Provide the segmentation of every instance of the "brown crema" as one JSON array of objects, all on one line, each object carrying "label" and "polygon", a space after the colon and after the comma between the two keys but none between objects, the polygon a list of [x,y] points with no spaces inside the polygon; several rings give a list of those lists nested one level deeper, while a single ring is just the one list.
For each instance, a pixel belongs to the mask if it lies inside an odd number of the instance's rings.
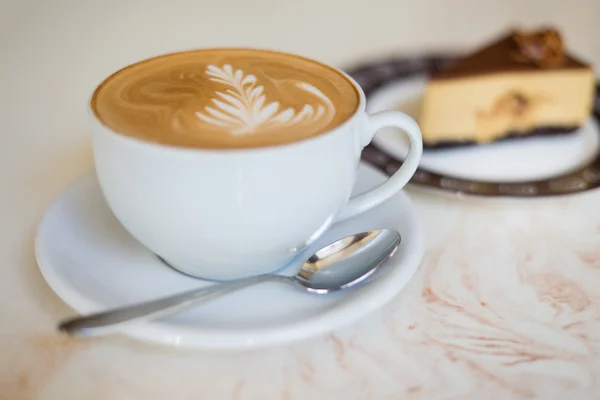
[{"label": "brown crema", "polygon": [[357,110],[360,100],[358,90],[344,75],[330,67],[302,57],[268,50],[238,49],[205,49],[169,54],[142,61],[127,67],[108,77],[95,91],[91,101],[92,110],[103,125],[120,134],[155,143],[184,147],[217,149],[263,147],[290,143],[316,136],[332,129],[349,119]]}]

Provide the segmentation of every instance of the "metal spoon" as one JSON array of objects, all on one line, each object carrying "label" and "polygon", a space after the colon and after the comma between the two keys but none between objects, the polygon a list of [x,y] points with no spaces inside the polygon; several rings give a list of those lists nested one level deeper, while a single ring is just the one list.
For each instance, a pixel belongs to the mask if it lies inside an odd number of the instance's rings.
[{"label": "metal spoon", "polygon": [[193,290],[159,299],[67,320],[59,324],[59,330],[69,335],[90,336],[118,331],[118,328],[126,324],[160,318],[183,310],[225,294],[256,284],[271,281],[280,281],[297,284],[309,292],[320,294],[346,289],[364,281],[374,273],[382,263],[392,255],[400,244],[401,238],[399,233],[392,230],[383,229],[364,232],[348,236],[324,247],[306,260],[297,274],[293,276],[271,275],[256,276]]}]

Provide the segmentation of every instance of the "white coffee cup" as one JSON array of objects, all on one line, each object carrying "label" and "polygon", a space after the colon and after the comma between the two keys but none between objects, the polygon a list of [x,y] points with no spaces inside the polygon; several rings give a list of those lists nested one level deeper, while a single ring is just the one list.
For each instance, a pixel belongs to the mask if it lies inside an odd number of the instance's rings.
[{"label": "white coffee cup", "polygon": [[[322,135],[288,144],[262,148],[235,150],[182,148],[151,143],[117,133],[104,126],[92,111],[94,161],[101,189],[112,212],[130,234],[150,250],[184,273],[207,279],[227,280],[274,271],[288,263],[295,255],[320,236],[335,222],[354,216],[382,203],[404,187],[416,170],[422,153],[422,141],[418,125],[408,116],[395,110],[369,115],[365,113],[365,95],[359,85],[349,77],[359,93],[360,103],[356,112],[342,124]],[[372,139],[378,129],[389,126],[401,128],[410,140],[410,151],[401,168],[382,184],[369,192],[350,198],[362,150]]]}]

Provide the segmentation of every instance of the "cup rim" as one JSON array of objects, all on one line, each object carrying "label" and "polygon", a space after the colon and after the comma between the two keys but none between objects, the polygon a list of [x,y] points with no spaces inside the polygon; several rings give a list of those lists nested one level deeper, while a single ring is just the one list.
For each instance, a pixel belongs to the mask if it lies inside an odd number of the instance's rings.
[{"label": "cup rim", "polygon": [[[260,152],[293,147],[321,140],[350,125],[366,110],[366,97],[363,90],[357,82],[344,71],[318,60],[294,53],[266,48],[235,46],[213,47],[193,48],[165,53],[143,59],[120,68],[104,78],[94,89],[87,103],[90,116],[93,121],[106,132],[132,144],[144,145],[153,148],[183,152],[200,153],[242,153]],[[94,99],[105,84],[114,76],[129,68],[148,62],[173,55],[215,50],[242,51],[251,51],[281,54],[314,63],[331,70],[339,74],[352,84],[359,99],[356,109],[348,118],[333,128],[316,135],[287,143],[245,148],[216,148],[186,147],[178,145],[159,143],[149,141],[125,134],[106,125],[100,118],[93,106]]]}]

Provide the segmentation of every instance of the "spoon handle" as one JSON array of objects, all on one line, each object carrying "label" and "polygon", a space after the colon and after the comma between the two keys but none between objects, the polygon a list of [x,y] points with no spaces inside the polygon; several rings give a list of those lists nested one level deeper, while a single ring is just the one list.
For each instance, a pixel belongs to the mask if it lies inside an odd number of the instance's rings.
[{"label": "spoon handle", "polygon": [[252,277],[192,290],[159,299],[127,306],[66,320],[59,324],[60,331],[69,335],[80,336],[92,336],[117,331],[119,327],[129,323],[152,320],[176,313],[201,303],[207,302],[218,297],[244,288],[252,285],[269,281],[291,281],[289,277],[277,275],[265,275]]}]

